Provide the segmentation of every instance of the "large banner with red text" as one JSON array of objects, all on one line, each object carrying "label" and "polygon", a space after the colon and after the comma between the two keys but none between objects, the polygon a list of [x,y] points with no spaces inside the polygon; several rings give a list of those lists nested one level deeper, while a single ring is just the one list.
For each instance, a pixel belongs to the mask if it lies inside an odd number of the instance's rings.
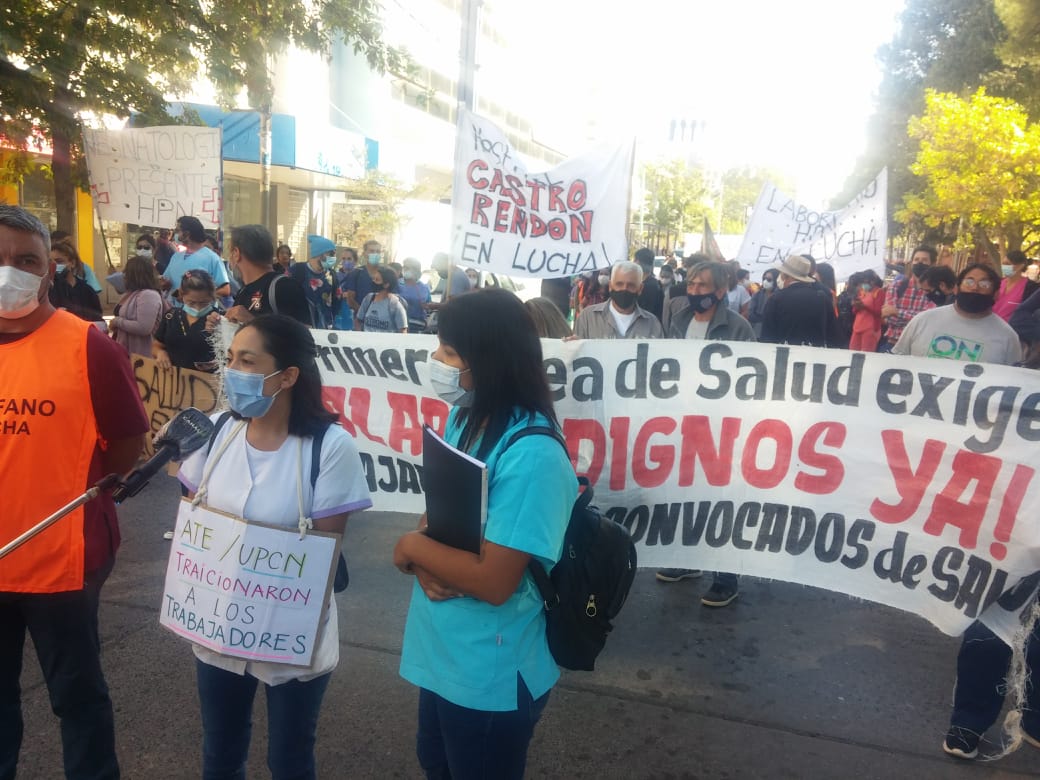
[{"label": "large banner with red text", "polygon": [[[1010,367],[801,347],[694,341],[544,341],[544,360],[558,416],[577,472],[590,478],[601,512],[631,530],[642,567],[683,567],[727,571],[817,586],[915,612],[950,634],[960,633],[990,605],[1011,615],[1027,605],[1040,569],[1040,500],[1036,476],[1040,418],[1040,395],[1033,372]],[[435,337],[316,331],[326,402],[356,439],[376,509],[420,513],[424,510],[421,441],[424,422],[442,433],[451,407],[435,395],[425,376],[427,355],[436,347]],[[531,463],[531,489],[537,489],[538,464]]]}]

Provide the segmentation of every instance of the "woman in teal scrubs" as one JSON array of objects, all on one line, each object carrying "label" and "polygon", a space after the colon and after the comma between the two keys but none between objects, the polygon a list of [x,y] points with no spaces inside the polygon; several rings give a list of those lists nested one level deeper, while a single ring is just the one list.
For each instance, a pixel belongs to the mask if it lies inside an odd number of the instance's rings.
[{"label": "woman in teal scrubs", "polygon": [[544,435],[527,436],[504,448],[513,433],[529,426],[557,426],[535,325],[520,300],[508,291],[491,288],[452,298],[440,311],[439,346],[429,360],[431,382],[438,395],[452,405],[444,438],[488,465],[488,510],[480,555],[439,544],[420,530],[403,535],[395,547],[394,562],[401,571],[416,576],[406,624],[400,674],[420,688],[417,754],[427,778],[522,778],[531,736],[559,674],[547,644],[541,598],[526,568],[532,557],[550,570],[560,557],[564,534],[577,493],[577,483],[568,455],[556,440]]}]

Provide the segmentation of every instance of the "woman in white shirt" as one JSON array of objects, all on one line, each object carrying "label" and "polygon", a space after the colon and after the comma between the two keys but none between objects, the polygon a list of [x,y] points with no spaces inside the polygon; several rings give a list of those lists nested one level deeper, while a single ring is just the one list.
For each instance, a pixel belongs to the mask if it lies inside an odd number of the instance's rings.
[{"label": "woman in white shirt", "polygon": [[[300,524],[300,507],[309,507],[314,529],[342,534],[350,513],[372,506],[356,445],[323,407],[315,344],[307,327],[283,315],[259,316],[237,332],[229,349],[224,389],[233,417],[220,426],[209,445],[184,460],[179,476],[192,498],[198,492],[207,506],[253,521],[296,527]],[[329,603],[310,667],[300,667],[228,657],[194,645],[203,725],[203,778],[243,778],[249,746],[253,701],[259,681],[264,683],[267,696],[269,742],[268,765],[273,778],[315,778],[314,740],[323,694],[338,660],[339,635],[335,603]],[[319,471],[313,484],[304,475],[310,474],[314,436],[322,433]]]}]

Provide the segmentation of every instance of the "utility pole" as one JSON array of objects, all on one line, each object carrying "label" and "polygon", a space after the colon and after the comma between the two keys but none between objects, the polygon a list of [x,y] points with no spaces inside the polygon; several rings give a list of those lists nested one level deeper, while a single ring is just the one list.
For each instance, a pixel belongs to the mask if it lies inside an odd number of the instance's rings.
[{"label": "utility pole", "polygon": [[[463,0],[460,19],[460,63],[459,74],[456,86],[457,97],[456,114],[456,142],[455,169],[460,165],[459,154],[459,119],[464,111],[472,112],[476,106],[475,90],[476,52],[479,27],[479,11],[482,0]],[[447,301],[451,296],[452,276],[454,272],[456,258],[450,257],[443,299]],[[458,195],[453,192],[453,199]]]}]

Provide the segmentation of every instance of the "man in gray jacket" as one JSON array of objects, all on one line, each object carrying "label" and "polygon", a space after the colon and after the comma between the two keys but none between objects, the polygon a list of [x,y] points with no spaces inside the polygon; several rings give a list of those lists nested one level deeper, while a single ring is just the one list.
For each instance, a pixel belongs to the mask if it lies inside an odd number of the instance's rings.
[{"label": "man in gray jacket", "polygon": [[[685,298],[677,297],[671,300],[668,334],[668,338],[722,341],[756,341],[752,327],[742,316],[729,308],[727,301],[729,269],[725,264],[714,262],[699,262],[688,271]],[[703,605],[713,607],[727,607],[737,596],[739,591],[738,578],[736,574],[715,571],[712,584],[701,600]],[[658,570],[656,578],[664,582],[674,582],[702,575],[699,570],[671,568]]]},{"label": "man in gray jacket", "polygon": [[574,336],[580,339],[634,339],[661,338],[665,335],[657,317],[638,306],[637,299],[643,285],[643,271],[637,263],[623,261],[612,265],[609,287],[609,300],[589,306],[582,310],[575,321]]}]

